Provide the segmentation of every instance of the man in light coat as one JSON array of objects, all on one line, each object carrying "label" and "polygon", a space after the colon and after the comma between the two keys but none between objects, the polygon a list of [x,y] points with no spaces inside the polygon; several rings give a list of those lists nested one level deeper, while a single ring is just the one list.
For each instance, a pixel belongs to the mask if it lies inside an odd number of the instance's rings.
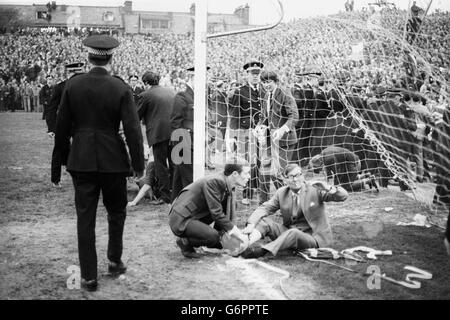
[{"label": "man in light coat", "polygon": [[[249,234],[249,247],[240,255],[245,258],[257,258],[269,253],[276,256],[280,250],[292,249],[299,250],[310,248],[327,247],[331,245],[333,241],[332,231],[325,210],[324,202],[333,201],[339,202],[345,200],[349,194],[341,187],[329,186],[323,182],[307,183],[304,178],[301,168],[296,164],[290,164],[284,169],[285,186],[277,190],[275,194],[271,199],[255,210],[248,220],[247,227],[241,232]],[[267,217],[279,210],[281,212],[283,223],[278,223]],[[273,241],[262,246],[252,245],[257,241],[267,236]]]}]

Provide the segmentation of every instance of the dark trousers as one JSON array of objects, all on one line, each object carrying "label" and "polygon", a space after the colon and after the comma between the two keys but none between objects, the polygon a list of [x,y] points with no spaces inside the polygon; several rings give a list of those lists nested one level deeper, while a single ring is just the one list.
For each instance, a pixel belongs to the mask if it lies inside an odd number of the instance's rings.
[{"label": "dark trousers", "polygon": [[210,226],[212,220],[210,216],[208,216],[200,220],[195,220],[189,217],[185,217],[175,211],[171,211],[169,214],[169,225],[173,233],[178,237],[182,237],[187,239],[193,247],[205,246],[211,248],[216,248],[221,249],[220,236],[223,231],[218,230]]},{"label": "dark trousers", "polygon": [[219,232],[215,229],[210,227],[209,225],[198,220],[190,220],[187,224],[183,236],[187,238],[192,246],[197,248],[198,247],[204,246],[208,248],[213,248],[220,249],[223,247],[220,243],[220,236]]},{"label": "dark trousers", "polygon": [[172,188],[172,202],[174,201],[179,194],[183,188],[187,186],[193,182],[193,165],[191,164],[187,164],[183,163],[178,165],[174,165],[173,181]]},{"label": "dark trousers", "polygon": [[183,237],[187,238],[192,246],[195,247],[205,246],[209,248],[221,248],[220,239],[220,235],[218,231],[207,224],[202,222],[198,220],[191,220],[187,223]]},{"label": "dark trousers", "polygon": [[449,210],[449,215],[448,213],[447,223],[445,235],[448,241],[450,242],[450,208]]},{"label": "dark trousers", "polygon": [[95,227],[96,223],[96,214],[100,192],[102,191],[103,203],[108,213],[108,231],[109,237],[107,255],[108,259],[113,262],[120,262],[123,248],[123,242],[122,238],[126,213],[127,197],[126,178],[126,174],[122,173],[98,173],[70,172],[72,176],[75,192],[75,203],[77,215],[77,227],[79,258],[82,278],[89,280],[97,278],[97,263]]},{"label": "dark trousers", "polygon": [[43,109],[42,120],[45,120],[47,118],[48,108],[48,104],[43,104]]},{"label": "dark trousers", "polygon": [[54,183],[59,183],[61,179],[61,168],[62,164],[61,153],[54,147],[53,149],[51,163],[51,182]]},{"label": "dark trousers", "polygon": [[152,145],[154,159],[154,163],[155,173],[158,183],[158,188],[160,195],[161,199],[167,203],[171,203],[170,184],[170,174],[168,161],[169,159],[169,140],[161,142]]}]

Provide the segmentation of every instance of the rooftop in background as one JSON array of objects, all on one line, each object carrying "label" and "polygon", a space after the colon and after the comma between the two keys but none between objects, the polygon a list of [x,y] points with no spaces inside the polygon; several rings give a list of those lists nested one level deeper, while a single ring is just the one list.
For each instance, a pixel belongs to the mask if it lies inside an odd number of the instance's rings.
[{"label": "rooftop in background", "polygon": [[[9,4],[0,4],[0,8],[9,11],[7,16],[12,15],[11,20],[3,19],[0,27],[7,28],[15,26],[24,27],[52,27],[73,29],[96,28],[115,30],[120,33],[143,34],[155,34],[168,32],[181,33],[194,32],[195,5],[191,4],[190,10],[185,12],[165,11],[148,11],[136,10],[133,6],[133,1],[126,1],[120,6],[90,6],[63,4],[57,4],[54,0],[46,4],[19,5]],[[212,33],[247,28],[249,24],[249,17],[250,7],[247,5],[237,6],[232,14],[221,14],[209,13],[208,32]]]},{"label": "rooftop in background", "polygon": [[[278,6],[276,0],[238,0],[216,1],[208,0],[208,9],[210,13],[232,14],[237,7],[243,5],[248,4],[251,9],[249,20],[249,24],[259,25],[268,23],[272,23],[277,20],[278,14]],[[334,14],[340,11],[345,11],[344,5],[347,0],[320,0],[310,1],[288,0],[281,0],[284,10],[285,18],[285,22],[298,18],[306,18],[316,16]],[[150,0],[133,0],[133,8],[138,11],[188,12],[191,4],[196,0],[172,0],[168,1]],[[75,5],[113,6],[117,7],[123,5],[123,0],[56,0],[57,4],[66,2]],[[445,11],[450,11],[450,1],[446,0],[433,0],[429,12],[434,12],[436,8]],[[0,2],[14,4],[24,4],[31,5],[36,2],[46,3],[50,0],[0,0]],[[412,5],[412,1],[408,0],[388,0],[387,3],[394,3],[396,7],[403,10]],[[376,3],[381,1],[375,0],[354,0],[355,10],[359,10],[363,7],[367,7],[369,3]],[[417,0],[417,5],[424,7],[431,0]]]}]

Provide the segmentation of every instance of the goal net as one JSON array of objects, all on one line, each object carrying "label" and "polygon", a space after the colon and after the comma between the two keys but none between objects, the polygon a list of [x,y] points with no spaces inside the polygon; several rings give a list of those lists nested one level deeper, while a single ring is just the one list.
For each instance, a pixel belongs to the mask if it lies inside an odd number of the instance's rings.
[{"label": "goal net", "polygon": [[[449,43],[448,36],[450,14],[429,10],[430,1],[416,1],[416,8],[400,10],[387,3],[357,11],[311,19],[302,19],[283,24],[272,30],[213,39],[208,42],[208,64],[211,68],[208,89],[207,138],[207,164],[211,170],[220,167],[226,157],[237,155],[247,158],[253,166],[250,188],[242,195],[257,204],[261,197],[261,186],[267,184],[266,175],[272,176],[272,188],[267,192],[272,193],[287,162],[300,163],[304,171],[312,175],[318,174],[331,183],[343,185],[349,191],[373,192],[385,188],[403,190],[422,203],[429,205],[437,204],[448,196],[449,140]],[[254,59],[263,62],[265,71],[274,71],[278,77],[277,90],[283,92],[271,100],[272,115],[266,114],[268,91],[262,83],[256,85],[259,91],[251,93],[248,84],[251,76],[243,68],[244,63]],[[297,114],[299,118],[294,127],[277,142],[273,140],[273,132]],[[293,97],[295,112],[286,112],[291,104],[283,96]],[[296,139],[283,143],[294,130]]]}]

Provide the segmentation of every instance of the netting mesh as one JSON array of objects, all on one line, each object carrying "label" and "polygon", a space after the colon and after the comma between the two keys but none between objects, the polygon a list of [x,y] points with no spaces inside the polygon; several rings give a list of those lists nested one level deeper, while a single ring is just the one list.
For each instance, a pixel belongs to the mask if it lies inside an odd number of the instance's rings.
[{"label": "netting mesh", "polygon": [[[427,190],[435,190],[435,184],[440,185],[434,203],[448,196],[449,140],[448,104],[449,98],[449,40],[448,35],[449,15],[440,13],[426,14],[429,1],[418,1],[417,6],[423,9],[402,11],[388,5],[377,11],[355,12],[322,18],[298,20],[258,34],[247,34],[212,40],[209,45],[208,64],[216,71],[209,89],[208,110],[208,163],[222,163],[226,155],[237,154],[249,160],[253,164],[251,187],[243,196],[264,201],[270,193],[267,184],[271,179],[276,188],[281,182],[282,169],[290,162],[300,163],[306,172],[315,173],[323,172],[323,177],[352,191],[374,192],[378,186],[385,187],[399,186],[400,190],[412,190],[416,199],[431,205],[434,191],[427,194]],[[242,65],[250,59],[262,61],[265,65],[264,69],[275,71],[279,79],[275,94],[281,101],[271,98],[271,111],[267,108],[269,96],[267,88],[260,83],[254,85],[259,90],[254,90],[247,84],[252,78],[245,72],[227,72],[227,70],[242,70]],[[273,133],[291,119],[296,125],[278,141],[274,141]],[[290,110],[292,105],[286,97],[293,97],[297,119]],[[217,54],[224,47],[230,47],[229,55]],[[230,50],[237,46],[244,46],[246,50]],[[252,187],[260,195],[251,192]]]}]

